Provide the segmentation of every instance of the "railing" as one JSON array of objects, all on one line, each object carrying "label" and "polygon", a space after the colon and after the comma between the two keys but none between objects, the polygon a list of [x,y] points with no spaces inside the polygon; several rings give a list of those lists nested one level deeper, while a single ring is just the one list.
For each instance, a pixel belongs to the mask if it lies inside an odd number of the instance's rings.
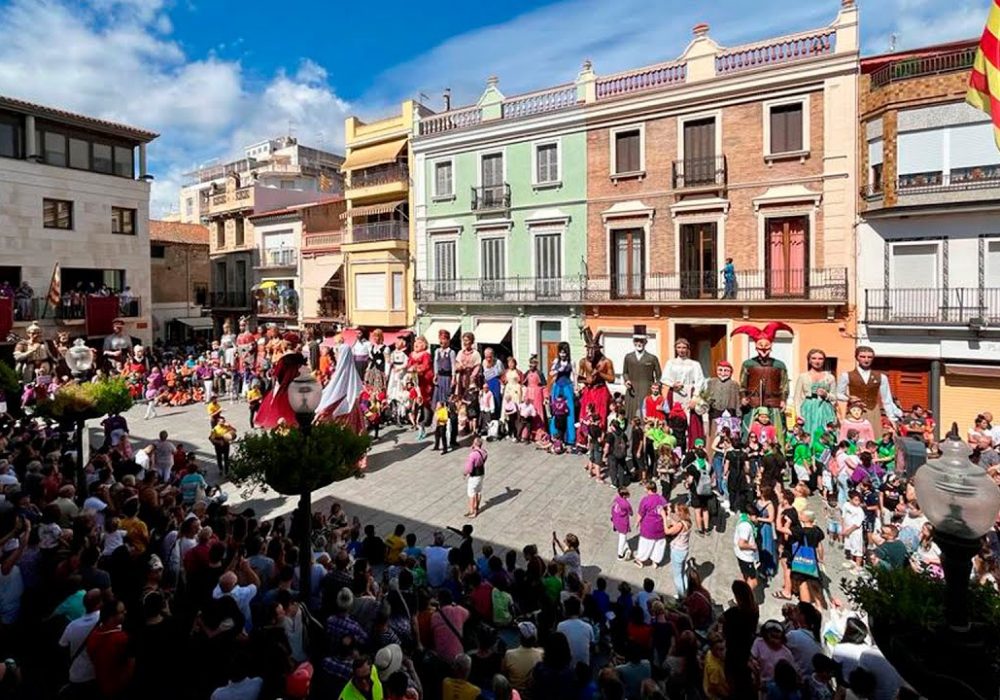
[{"label": "railing", "polygon": [[474,107],[450,111],[422,118],[419,123],[419,135],[427,135],[440,133],[472,126],[480,123],[482,119],[482,108]]},{"label": "railing", "polygon": [[403,221],[391,220],[392,221],[372,222],[353,225],[351,232],[351,243],[359,243],[398,240],[406,241],[409,237],[409,230]]},{"label": "railing", "polygon": [[234,292],[214,292],[210,295],[213,307],[226,308],[247,308],[249,305],[249,295],[244,291],[236,291]]},{"label": "railing", "polygon": [[881,88],[893,82],[912,78],[966,70],[972,67],[977,49],[976,45],[967,48],[937,55],[911,58],[896,61],[885,66],[871,75],[871,84],[873,88]]},{"label": "railing", "polygon": [[929,324],[952,325],[1000,325],[1000,288],[966,288],[927,288],[865,289],[865,323],[883,325],[924,325]]},{"label": "railing", "polygon": [[277,295],[254,299],[254,312],[259,316],[291,318],[297,316],[298,310],[298,302],[296,298],[283,298]]},{"label": "railing", "polygon": [[897,178],[897,192],[901,195],[964,191],[994,188],[1000,187],[1000,165],[990,165],[951,169],[948,173],[940,171],[901,175]]},{"label": "railing", "polygon": [[740,302],[808,301],[813,302],[842,303],[847,301],[848,287],[847,268],[840,267],[803,270],[766,270],[738,271],[734,280],[728,284],[721,273],[713,270],[673,273],[621,274],[606,276],[590,276],[586,281],[584,302],[601,302],[637,301],[644,302],[703,302],[721,300]]},{"label": "railing", "polygon": [[502,102],[502,118],[506,119],[522,117],[549,112],[570,107],[577,104],[577,89],[575,85],[569,85],[555,88],[544,91],[511,98]]},{"label": "railing", "polygon": [[344,234],[343,231],[335,231],[331,232],[306,233],[303,237],[303,249],[307,250],[321,248],[332,248],[339,247],[342,243]]},{"label": "railing", "polygon": [[387,166],[377,166],[360,170],[350,171],[350,187],[354,188],[390,184],[409,181],[409,175],[408,168],[400,163]]},{"label": "railing", "polygon": [[[53,319],[65,321],[74,320],[82,320],[86,318],[86,295],[69,292],[62,294],[59,304],[54,306],[49,304],[47,297],[17,298],[13,300],[14,322],[27,322],[45,319]],[[142,305],[139,297],[131,296],[123,297],[119,296],[119,308],[117,314],[124,318],[132,318],[141,316]]]},{"label": "railing", "polygon": [[883,196],[883,189],[881,181],[866,184],[860,188],[860,194],[862,198],[868,200],[882,198]]},{"label": "railing", "polygon": [[281,267],[292,267],[297,264],[298,250],[291,248],[283,249],[264,249],[260,251],[260,267],[266,268]]},{"label": "railing", "polygon": [[727,161],[724,155],[703,158],[695,158],[673,161],[672,177],[673,189],[682,189],[695,187],[716,186],[724,186],[727,181]]},{"label": "railing", "polygon": [[509,184],[505,183],[497,185],[490,185],[471,188],[471,209],[475,211],[492,211],[509,209],[511,205],[511,189]]},{"label": "railing", "polygon": [[610,98],[641,91],[685,84],[687,63],[664,63],[615,74],[597,79],[596,84],[596,96],[598,100]]},{"label": "railing", "polygon": [[717,75],[725,75],[772,65],[788,63],[811,58],[833,54],[836,49],[836,31],[832,29],[824,29],[816,31],[792,36],[769,42],[741,47],[735,47],[717,56],[715,62]]},{"label": "railing", "polygon": [[416,296],[417,301],[429,303],[440,302],[543,303],[577,302],[582,301],[585,282],[583,276],[546,278],[528,277],[518,277],[495,279],[466,278],[447,280],[431,280],[417,281]]}]

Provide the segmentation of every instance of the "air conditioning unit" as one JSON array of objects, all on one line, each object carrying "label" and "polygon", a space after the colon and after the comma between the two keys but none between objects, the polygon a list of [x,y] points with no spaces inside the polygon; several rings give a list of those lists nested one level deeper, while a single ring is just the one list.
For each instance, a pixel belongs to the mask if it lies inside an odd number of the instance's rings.
[{"label": "air conditioning unit", "polygon": [[984,317],[973,317],[969,319],[968,325],[970,330],[974,332],[979,333],[987,329],[989,326],[988,320]]}]

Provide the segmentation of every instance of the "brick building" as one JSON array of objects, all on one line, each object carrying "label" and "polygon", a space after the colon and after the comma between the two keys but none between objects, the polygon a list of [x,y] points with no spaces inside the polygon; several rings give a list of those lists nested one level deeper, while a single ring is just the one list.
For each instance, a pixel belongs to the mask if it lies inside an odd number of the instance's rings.
[{"label": "brick building", "polygon": [[968,77],[978,42],[971,40],[863,58],[859,87],[859,165],[861,222],[857,230],[859,255],[858,274],[859,338],[876,349],[881,369],[887,372],[898,402],[907,410],[916,402],[931,407],[941,426],[956,421],[965,428],[978,411],[996,408],[1000,395],[1000,246],[1000,161],[988,116],[964,103]]},{"label": "brick building", "polygon": [[[724,48],[711,39],[707,24],[694,27],[694,38],[679,59],[593,80],[594,106],[588,107],[587,278],[584,310],[588,327],[605,331],[605,350],[621,372],[621,359],[630,348],[633,323],[645,324],[652,337],[651,347],[664,361],[671,356],[674,339],[686,337],[709,377],[718,360],[742,361],[749,351],[746,337],[729,338],[734,326],[780,319],[795,328],[793,337],[777,337],[774,354],[785,361],[792,376],[804,370],[806,352],[814,346],[825,349],[833,362],[849,360],[854,350],[851,282],[854,262],[858,16],[853,1],[845,0],[835,21],[826,27],[743,46]],[[730,256],[736,268],[735,284],[727,288],[720,271]]]},{"label": "brick building", "polygon": [[212,326],[211,318],[202,315],[202,309],[208,307],[211,272],[209,257],[208,229],[204,225],[150,220],[150,267],[153,334],[154,340],[170,343],[184,340],[199,332],[209,331]]}]

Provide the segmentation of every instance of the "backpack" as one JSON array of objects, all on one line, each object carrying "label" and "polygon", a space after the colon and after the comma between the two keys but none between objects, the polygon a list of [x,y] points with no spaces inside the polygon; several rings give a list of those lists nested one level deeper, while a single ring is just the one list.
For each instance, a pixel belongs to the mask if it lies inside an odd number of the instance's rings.
[{"label": "backpack", "polygon": [[563,417],[568,415],[569,409],[566,399],[562,396],[554,396],[551,400],[551,407],[552,415],[556,417]]},{"label": "backpack", "polygon": [[702,496],[711,496],[713,491],[712,476],[710,471],[707,467],[707,463],[704,467],[696,463],[699,474],[695,489],[697,495]]}]

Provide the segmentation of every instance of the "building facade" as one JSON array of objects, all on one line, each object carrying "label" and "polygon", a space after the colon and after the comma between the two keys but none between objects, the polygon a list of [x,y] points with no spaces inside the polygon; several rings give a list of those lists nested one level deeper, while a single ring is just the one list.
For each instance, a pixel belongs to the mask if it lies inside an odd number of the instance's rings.
[{"label": "building facade", "polygon": [[344,278],[348,325],[367,328],[400,329],[409,326],[413,319],[413,266],[411,262],[411,194],[410,139],[415,115],[425,108],[409,99],[402,103],[400,113],[384,119],[367,123],[350,116],[345,122],[345,144],[347,153],[343,168],[346,177],[345,194],[348,205],[343,215],[344,223],[341,247],[344,261]]},{"label": "building facade", "polygon": [[422,117],[416,125],[413,147],[415,172],[415,223],[418,320],[417,328],[434,345],[439,328],[446,328],[455,336],[462,331],[474,331],[479,347],[493,346],[501,357],[512,354],[523,360],[536,353],[547,367],[560,341],[569,340],[579,355],[582,317],[581,294],[585,284],[587,203],[587,148],[582,88],[573,83],[536,93],[505,98],[496,78],[491,78],[476,105]]},{"label": "building facade", "polygon": [[[575,83],[505,100],[493,80],[475,106],[420,118],[413,147],[419,173],[416,239],[421,330],[484,328],[488,341],[502,340],[521,358],[537,352],[545,362],[559,339],[578,343],[582,325],[604,332],[605,352],[619,365],[631,346],[633,325],[644,324],[651,336],[650,349],[666,360],[676,338],[687,337],[707,374],[719,359],[741,360],[749,352],[746,337],[729,338],[735,326],[778,319],[790,323],[795,335],[777,340],[775,352],[793,373],[804,370],[807,349],[822,346],[834,363],[852,356],[855,193],[858,35],[856,6],[847,0],[830,26],[743,46],[723,48],[710,39],[707,25],[698,25],[686,50],[677,60],[601,77],[586,62]],[[726,258],[733,258],[735,277],[728,285],[722,274]]]},{"label": "building facade", "polygon": [[988,116],[965,104],[964,100],[977,42],[973,40],[866,58],[861,61],[860,94],[859,165],[861,222],[858,229],[859,340],[874,347],[899,403],[906,410],[916,403],[929,407],[946,430],[953,420],[965,427],[974,413],[995,406],[1000,394],[1000,261],[1000,160]]},{"label": "building facade", "polygon": [[[150,305],[149,178],[146,171],[145,146],[158,135],[145,130],[0,96],[0,250],[0,280],[16,288],[25,282],[29,286],[14,299],[13,331],[23,336],[26,325],[36,320],[50,337],[58,330],[100,337],[110,331],[110,318],[89,317],[88,293],[123,294],[118,314],[126,317],[126,331],[146,344],[152,340]],[[56,306],[45,302],[58,264],[60,273],[56,279],[62,297]]]},{"label": "building facade", "polygon": [[191,183],[181,191],[182,219],[186,218],[188,200],[196,193],[201,221],[208,227],[212,272],[212,312],[217,332],[225,318],[255,315],[254,299],[258,244],[250,217],[255,214],[312,202],[342,191],[342,179],[338,171],[342,157],[301,146],[293,138],[286,137],[247,147],[246,158],[221,165],[208,166],[190,174]]},{"label": "building facade", "polygon": [[170,344],[182,342],[190,338],[205,335],[212,330],[212,318],[202,312],[208,309],[211,269],[209,255],[208,229],[204,225],[156,220],[151,220],[149,224],[150,234],[151,310],[154,340]]},{"label": "building facade", "polygon": [[[306,324],[314,326],[343,320],[342,259],[338,244],[334,250],[317,245],[318,235],[339,234],[340,218],[346,207],[343,196],[333,195],[313,203],[294,205],[253,215],[249,219],[253,225],[255,238],[253,299],[254,313],[259,322],[273,323],[285,327],[303,328]],[[330,306],[319,310],[323,300]]]}]

